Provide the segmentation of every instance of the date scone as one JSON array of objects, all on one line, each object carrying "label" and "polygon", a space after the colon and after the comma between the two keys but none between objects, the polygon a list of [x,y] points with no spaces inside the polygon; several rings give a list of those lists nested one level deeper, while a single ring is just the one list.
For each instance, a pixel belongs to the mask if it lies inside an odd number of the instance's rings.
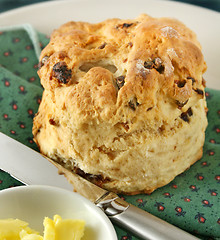
[{"label": "date scone", "polygon": [[50,42],[41,53],[39,74],[44,90],[41,103],[33,123],[33,131],[34,139],[42,154],[60,163],[66,168],[81,175],[96,184],[104,188],[115,192],[128,194],[149,193],[168,183],[202,157],[206,126],[207,126],[204,73],[207,68],[201,51],[201,47],[194,33],[179,21],[167,18],[153,18],[144,14],[132,20],[111,19],[95,24],[83,22],[69,22],[53,32]]}]

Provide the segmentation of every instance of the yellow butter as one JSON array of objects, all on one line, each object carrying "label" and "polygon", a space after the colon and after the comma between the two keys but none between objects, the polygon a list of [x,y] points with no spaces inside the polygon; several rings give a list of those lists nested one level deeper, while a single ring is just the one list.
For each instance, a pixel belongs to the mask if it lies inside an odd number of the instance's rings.
[{"label": "yellow butter", "polygon": [[36,233],[36,232],[32,230],[28,227],[28,223],[24,221],[17,219],[3,219],[5,220],[0,220],[0,240],[20,240],[20,236],[19,235],[22,230],[26,230],[27,233],[32,233],[32,232]]},{"label": "yellow butter", "polygon": [[64,219],[64,221],[59,215],[55,215],[53,219],[53,222],[51,219],[45,218],[44,223],[45,232],[44,233],[44,240],[79,240],[83,237],[84,233],[85,222],[81,220],[68,219]]},{"label": "yellow butter", "polygon": [[47,217],[46,216],[43,223],[44,227],[44,235],[42,236],[34,230],[28,227],[28,223],[24,221],[17,219],[8,219],[0,220],[0,240],[79,240],[83,237],[84,233],[85,226],[85,222],[81,220],[67,219],[62,219],[59,215],[55,215],[53,220]]},{"label": "yellow butter", "polygon": [[56,235],[54,221],[51,219],[47,217],[44,220],[44,240],[54,240],[56,239]]},{"label": "yellow butter", "polygon": [[20,239],[23,240],[43,240],[43,237],[38,234],[34,233],[29,233],[25,230],[22,230],[20,233]]},{"label": "yellow butter", "polygon": [[55,215],[53,219],[47,218],[44,219],[44,240],[80,240],[83,236],[84,234],[85,222],[81,220],[67,219],[62,219],[59,215]]}]

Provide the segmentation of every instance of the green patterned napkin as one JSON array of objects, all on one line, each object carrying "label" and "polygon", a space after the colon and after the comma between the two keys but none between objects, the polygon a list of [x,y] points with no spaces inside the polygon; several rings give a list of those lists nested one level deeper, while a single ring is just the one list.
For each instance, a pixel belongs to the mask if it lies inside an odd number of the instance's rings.
[{"label": "green patterned napkin", "polygon": [[[157,190],[150,195],[122,196],[125,200],[143,209],[164,220],[198,236],[204,239],[215,239],[220,238],[220,91],[207,89],[206,94],[209,110],[208,114],[209,124],[206,133],[206,139],[203,158],[195,164],[188,170],[174,179],[171,183],[164,187]],[[49,41],[48,37],[42,34],[36,32],[28,25],[5,30],[7,29],[0,30],[0,131],[11,137],[36,150],[38,149],[32,139],[32,119],[38,108],[43,90],[37,75],[39,47],[43,48]],[[0,190],[22,184],[4,172],[0,171]],[[118,239],[125,240],[133,240],[138,239],[128,232],[115,226],[118,235]]]}]

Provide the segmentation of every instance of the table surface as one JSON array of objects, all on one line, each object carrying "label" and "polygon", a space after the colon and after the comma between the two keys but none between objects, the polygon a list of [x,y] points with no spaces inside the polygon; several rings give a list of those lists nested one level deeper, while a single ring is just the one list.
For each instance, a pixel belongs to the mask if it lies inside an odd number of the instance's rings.
[{"label": "table surface", "polygon": [[[35,3],[42,2],[51,1],[49,0],[0,0],[0,13],[5,11],[9,10],[23,6]],[[220,0],[174,0],[172,1],[183,2],[207,8],[220,12]]]}]

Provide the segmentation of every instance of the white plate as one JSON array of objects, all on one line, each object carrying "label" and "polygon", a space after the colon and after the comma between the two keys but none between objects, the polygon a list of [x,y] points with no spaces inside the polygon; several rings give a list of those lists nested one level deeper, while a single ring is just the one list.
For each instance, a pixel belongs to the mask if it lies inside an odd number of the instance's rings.
[{"label": "white plate", "polygon": [[85,234],[82,240],[101,240],[105,239],[110,240],[118,240],[112,224],[105,214],[97,207],[88,200],[76,193],[58,188],[46,186],[38,186],[28,186],[16,187],[0,191],[0,219],[11,218],[16,218],[28,222],[30,227],[38,231],[42,234],[43,232],[43,223],[44,217],[48,217],[53,218],[54,214],[59,214],[64,219],[80,219],[85,221]]},{"label": "white plate", "polygon": [[51,1],[27,6],[0,14],[0,25],[5,26],[24,23],[30,23],[38,30],[44,33],[49,34],[56,28],[62,24],[70,20],[96,22],[109,18],[115,17],[124,18],[133,18],[142,13],[148,14],[154,17],[173,17],[179,19],[194,31],[195,31],[202,46],[204,55],[208,66],[208,70],[204,76],[207,81],[207,86],[211,88],[220,89],[220,69],[219,65],[220,55],[220,29],[219,25],[220,21],[220,14],[214,11],[195,6],[177,2],[161,0],[73,0],[65,1],[62,0],[58,1]]}]

